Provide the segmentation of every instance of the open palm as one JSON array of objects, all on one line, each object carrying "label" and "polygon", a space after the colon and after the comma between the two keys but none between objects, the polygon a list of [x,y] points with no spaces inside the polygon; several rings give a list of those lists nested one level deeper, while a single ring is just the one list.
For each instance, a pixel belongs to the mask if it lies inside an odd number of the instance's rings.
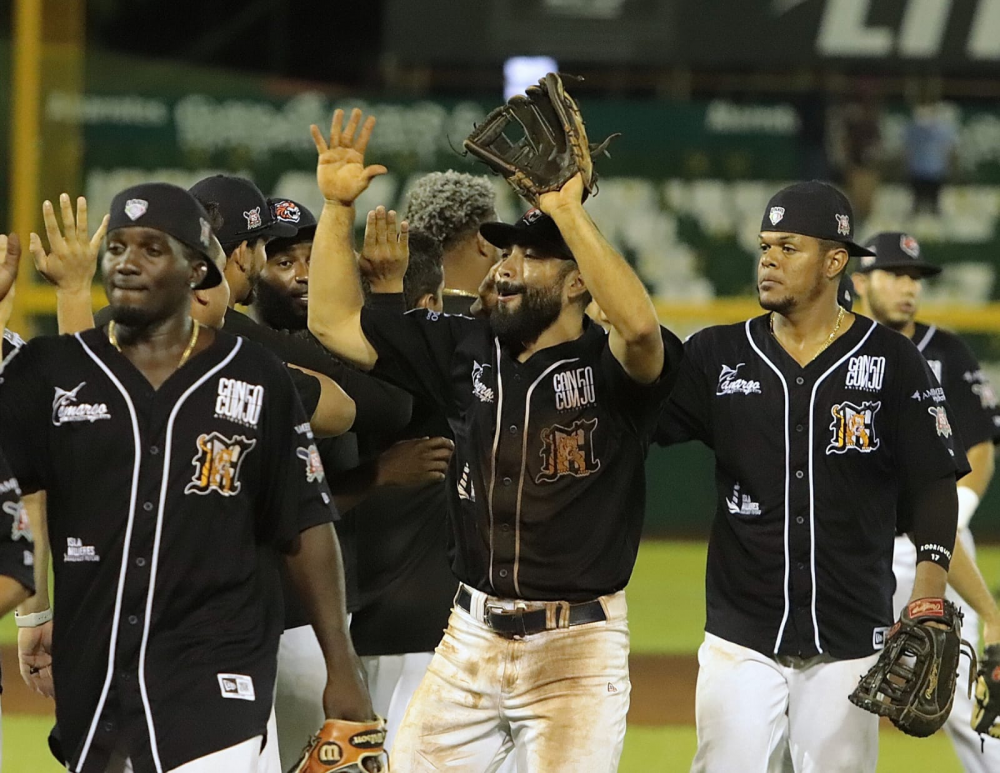
[{"label": "open palm", "polygon": [[17,276],[19,260],[21,255],[21,248],[18,236],[12,233],[8,236],[0,234],[0,256],[2,256],[2,263],[0,263],[0,301],[4,300],[11,291]]},{"label": "open palm", "polygon": [[332,119],[329,140],[325,139],[316,124],[309,127],[318,153],[317,170],[317,180],[320,190],[327,201],[340,203],[346,206],[352,205],[359,195],[366,190],[372,178],[386,173],[387,169],[381,165],[364,166],[364,155],[376,121],[371,115],[362,123],[362,112],[356,108],[352,111],[346,126],[342,130],[344,110],[336,110]]}]

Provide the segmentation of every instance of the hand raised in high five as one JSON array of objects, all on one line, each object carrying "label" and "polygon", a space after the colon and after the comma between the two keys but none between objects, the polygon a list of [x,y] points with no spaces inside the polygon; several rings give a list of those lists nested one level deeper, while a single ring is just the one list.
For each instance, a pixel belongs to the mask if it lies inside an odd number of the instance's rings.
[{"label": "hand raised in high five", "polygon": [[0,253],[2,253],[2,263],[0,263],[0,302],[7,298],[13,287],[17,276],[19,261],[22,253],[18,235],[13,233],[8,236],[0,234]]},{"label": "hand raised in high five", "polygon": [[31,232],[29,246],[37,269],[42,276],[60,290],[72,292],[89,292],[96,271],[99,251],[107,231],[109,217],[105,216],[93,237],[88,237],[88,215],[86,199],[82,196],[77,199],[77,210],[74,218],[69,195],[62,193],[59,202],[65,235],[60,229],[52,203],[46,200],[43,204],[43,219],[50,249],[47,254],[39,236]]},{"label": "hand raised in high five", "polygon": [[316,125],[311,125],[310,130],[318,153],[317,172],[318,185],[326,201],[350,207],[360,194],[366,190],[372,178],[387,173],[386,167],[379,165],[364,166],[364,155],[376,121],[371,115],[361,124],[362,112],[356,108],[352,111],[346,127],[342,128],[344,113],[341,109],[334,111],[328,143]]},{"label": "hand raised in high five", "polygon": [[369,282],[373,293],[403,293],[403,279],[407,269],[409,256],[408,245],[408,222],[404,220],[400,222],[397,230],[396,212],[392,210],[386,211],[385,207],[379,206],[368,214],[363,246],[359,261],[360,272]]}]

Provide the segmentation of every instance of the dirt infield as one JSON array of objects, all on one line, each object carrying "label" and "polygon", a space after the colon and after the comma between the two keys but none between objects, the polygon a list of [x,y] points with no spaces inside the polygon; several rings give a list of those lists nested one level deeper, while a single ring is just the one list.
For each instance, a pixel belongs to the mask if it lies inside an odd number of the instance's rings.
[{"label": "dirt infield", "polygon": [[[632,694],[629,722],[636,725],[654,726],[694,724],[694,699],[697,674],[697,661],[695,655],[633,655],[630,659]],[[3,675],[3,712],[45,715],[52,714],[52,703],[30,690],[19,676],[15,646],[2,646],[0,652]]]}]

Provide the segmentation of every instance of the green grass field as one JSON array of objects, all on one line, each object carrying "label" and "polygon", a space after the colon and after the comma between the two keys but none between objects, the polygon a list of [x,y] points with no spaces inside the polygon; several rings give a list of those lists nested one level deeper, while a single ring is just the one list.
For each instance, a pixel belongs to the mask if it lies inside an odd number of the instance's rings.
[{"label": "green grass field", "polygon": [[[640,653],[694,653],[701,641],[704,618],[704,576],[705,544],[689,542],[645,542],[642,546],[635,574],[628,590],[633,651]],[[672,772],[688,770],[696,745],[694,728],[685,726],[634,727],[629,730],[620,770],[624,773]],[[940,733],[928,739],[916,740],[890,729],[880,733],[879,773],[913,773],[918,770],[939,773],[959,773],[961,769],[946,737]],[[16,715],[5,711],[3,718],[3,768],[6,773],[48,773],[61,770],[48,753],[45,740],[52,721],[46,717]],[[989,582],[1000,583],[1000,548],[991,547],[980,550],[979,563]],[[0,622],[0,643],[15,642],[15,630],[10,617]],[[7,679],[20,678],[14,674],[6,674]]]}]

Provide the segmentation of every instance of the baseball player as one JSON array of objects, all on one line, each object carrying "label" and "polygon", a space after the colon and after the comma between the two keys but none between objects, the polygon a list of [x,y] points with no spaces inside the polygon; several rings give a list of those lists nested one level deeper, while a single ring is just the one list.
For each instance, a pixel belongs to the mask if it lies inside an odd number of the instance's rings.
[{"label": "baseball player", "polygon": [[[583,182],[577,175],[514,225],[484,223],[479,232],[506,255],[497,273],[498,305],[488,321],[421,311],[400,316],[365,308],[351,238],[355,199],[385,167],[364,165],[364,152],[375,122],[355,109],[345,128],[342,111],[335,112],[329,142],[312,126],[319,157],[317,176],[325,201],[314,244],[309,291],[331,300],[309,308],[309,325],[318,338],[342,357],[406,386],[446,414],[457,444],[449,473],[453,569],[461,582],[447,630],[407,711],[392,748],[397,767],[414,772],[450,768],[491,772],[512,752],[521,771],[614,771],[620,757],[630,692],[624,588],[633,567],[644,507],[644,460],[649,430],[669,387],[681,348],[676,338],[660,328],[649,295],[624,259],[605,241],[582,207]],[[591,292],[614,325],[610,335],[583,320]]]},{"label": "baseball player", "polygon": [[114,198],[103,272],[114,319],[108,327],[29,343],[5,366],[0,396],[3,450],[25,488],[47,490],[49,533],[55,559],[55,602],[60,611],[53,632],[57,727],[53,742],[73,771],[157,771],[278,770],[275,744],[262,748],[271,703],[280,619],[275,546],[287,552],[289,571],[311,610],[329,665],[324,700],[328,716],[371,721],[371,707],[346,630],[340,564],[331,518],[330,497],[309,427],[286,372],[275,359],[253,344],[190,322],[191,289],[215,285],[223,278],[208,256],[211,232],[207,213],[189,193],[173,186],[155,183],[130,188]]},{"label": "baseball player", "polygon": [[445,172],[433,172],[419,179],[408,193],[405,217],[412,229],[427,234],[440,245],[445,281],[443,292],[444,312],[466,315],[477,296],[478,288],[490,267],[500,258],[500,252],[478,231],[481,224],[497,220],[495,191],[487,177],[474,175],[449,170]]},{"label": "baseball player", "polygon": [[[994,467],[994,443],[1000,439],[1000,421],[995,393],[972,352],[957,335],[914,321],[919,309],[923,279],[940,274],[941,268],[923,259],[917,239],[903,232],[884,232],[873,237],[865,245],[875,255],[863,257],[853,278],[862,309],[877,321],[911,339],[925,358],[944,390],[972,471],[958,482],[958,538],[974,558],[975,546],[969,523],[992,478]],[[973,703],[964,689],[955,689],[955,703],[945,728],[965,769],[972,772],[1000,770],[1000,743],[981,744],[969,723]],[[898,615],[910,596],[916,556],[913,543],[902,535],[896,539],[893,560],[896,589],[893,598],[894,613]],[[979,637],[979,621],[974,610],[966,606],[962,636],[977,644]],[[960,663],[958,685],[967,685],[969,664],[964,658]],[[962,602],[950,586],[946,595],[958,604]]]},{"label": "baseball player", "polygon": [[[838,284],[850,256],[871,254],[853,241],[852,211],[848,200],[831,185],[810,181],[779,190],[765,209],[759,237],[758,292],[765,314],[741,324],[708,328],[685,342],[685,359],[661,424],[671,442],[699,439],[715,451],[718,500],[708,551],[706,636],[699,653],[696,713],[698,745],[692,771],[764,771],[779,766],[787,746],[795,770],[875,771],[878,718],[852,705],[846,698],[875,660],[892,622],[891,550],[898,519],[910,523],[918,556],[911,599],[943,597],[958,513],[954,481],[968,470],[961,449],[954,449],[949,408],[925,360],[907,339],[838,305]],[[910,504],[897,513],[899,500]]]}]

